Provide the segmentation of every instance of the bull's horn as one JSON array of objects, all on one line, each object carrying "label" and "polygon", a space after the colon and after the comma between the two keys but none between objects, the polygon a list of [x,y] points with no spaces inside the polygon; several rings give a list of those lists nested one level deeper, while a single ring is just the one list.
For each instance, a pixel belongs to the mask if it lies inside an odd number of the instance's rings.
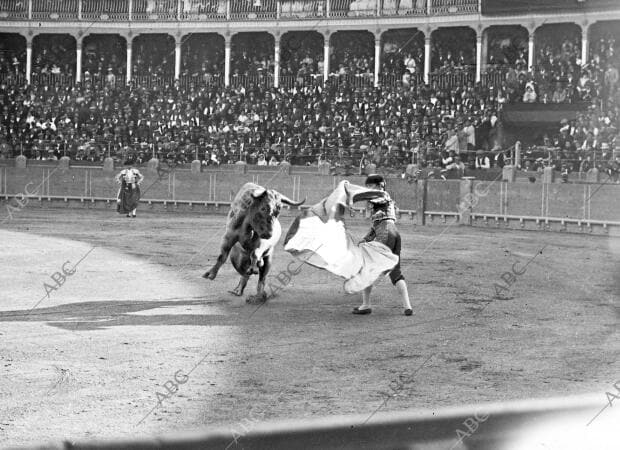
[{"label": "bull's horn", "polygon": [[251,194],[253,198],[259,198],[264,195],[265,195],[266,191],[266,189],[262,187],[260,187],[255,189],[254,189],[252,193]]},{"label": "bull's horn", "polygon": [[296,202],[290,199],[284,195],[280,193],[278,193],[282,202],[282,203],[287,204],[293,206],[299,206],[306,202],[306,198],[299,202]]}]

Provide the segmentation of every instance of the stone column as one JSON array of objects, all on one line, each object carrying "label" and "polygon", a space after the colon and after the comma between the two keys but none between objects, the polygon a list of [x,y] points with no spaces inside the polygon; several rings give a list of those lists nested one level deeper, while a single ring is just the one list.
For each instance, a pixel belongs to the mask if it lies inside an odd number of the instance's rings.
[{"label": "stone column", "polygon": [[330,39],[331,33],[327,32],[323,34],[324,38],[324,71],[323,75],[324,79],[324,83],[328,82],[330,70]]},{"label": "stone column", "polygon": [[27,37],[26,50],[26,79],[28,84],[32,83],[31,82],[32,64],[32,51],[33,37]]},{"label": "stone column", "polygon": [[81,82],[82,78],[82,60],[83,42],[83,38],[76,38],[76,82]]},{"label": "stone column", "polygon": [[277,88],[279,87],[280,65],[280,34],[274,36],[274,87]]},{"label": "stone column", "polygon": [[379,74],[381,65],[381,32],[377,31],[375,35],[375,46],[374,69],[374,87],[379,87]]},{"label": "stone column", "polygon": [[175,39],[175,56],[174,77],[176,81],[180,78],[181,68],[181,60],[182,40],[182,36],[177,36]]},{"label": "stone column", "polygon": [[131,35],[127,37],[126,65],[126,82],[128,85],[131,81],[132,75],[132,42],[133,38]]},{"label": "stone column", "polygon": [[531,30],[529,34],[528,45],[528,71],[529,71],[533,68],[535,60],[534,59],[535,53],[534,55],[535,50],[534,39],[535,34],[535,30]]},{"label": "stone column", "polygon": [[230,83],[230,73],[231,51],[231,44],[232,36],[226,34],[225,39],[225,55],[224,78],[224,84],[227,88]]},{"label": "stone column", "polygon": [[587,64],[588,62],[589,53],[588,49],[589,43],[589,24],[586,22],[581,25],[582,35],[581,59],[583,65]]},{"label": "stone column", "polygon": [[429,30],[425,39],[425,44],[424,49],[425,47],[424,60],[424,82],[428,84],[430,79],[431,63],[431,35],[432,31]]},{"label": "stone column", "polygon": [[482,58],[482,32],[479,31],[476,38],[476,82],[480,82],[481,80]]},{"label": "stone column", "polygon": [[484,73],[487,67],[488,57],[488,52],[489,32],[489,28],[487,28],[482,31],[482,38],[481,61],[481,69]]}]

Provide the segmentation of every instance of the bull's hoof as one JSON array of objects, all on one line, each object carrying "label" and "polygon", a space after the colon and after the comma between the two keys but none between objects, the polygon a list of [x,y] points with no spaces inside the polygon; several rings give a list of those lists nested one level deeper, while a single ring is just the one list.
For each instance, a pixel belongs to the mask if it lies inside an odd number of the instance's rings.
[{"label": "bull's hoof", "polygon": [[248,296],[246,299],[246,303],[251,304],[259,304],[264,303],[267,299],[267,294],[263,292],[262,294],[252,295]]},{"label": "bull's hoof", "polygon": [[236,296],[241,296],[243,294],[243,290],[238,288],[236,288],[233,290],[227,291],[230,293]]},{"label": "bull's hoof", "polygon": [[217,272],[211,271],[211,270],[207,272],[202,277],[210,280],[214,280],[216,278]]}]

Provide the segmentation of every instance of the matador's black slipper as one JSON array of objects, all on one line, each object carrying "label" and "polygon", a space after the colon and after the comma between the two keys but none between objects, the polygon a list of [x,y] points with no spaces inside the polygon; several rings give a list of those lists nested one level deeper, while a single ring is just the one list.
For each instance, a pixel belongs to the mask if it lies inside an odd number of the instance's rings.
[{"label": "matador's black slipper", "polygon": [[406,309],[404,313],[407,316],[411,316],[413,312],[412,313],[412,309]]},{"label": "matador's black slipper", "polygon": [[371,314],[372,310],[371,308],[364,309],[362,310],[358,308],[360,307],[355,307],[352,312],[354,314],[360,315],[364,315]]}]

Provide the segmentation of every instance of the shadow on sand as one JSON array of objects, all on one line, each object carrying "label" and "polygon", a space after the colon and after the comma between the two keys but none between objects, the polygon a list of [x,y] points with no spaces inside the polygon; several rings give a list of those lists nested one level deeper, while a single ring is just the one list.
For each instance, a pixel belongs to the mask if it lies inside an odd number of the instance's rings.
[{"label": "shadow on sand", "polygon": [[[31,310],[0,311],[0,322],[47,322],[48,325],[68,330],[95,330],[108,328],[116,326],[190,325],[199,326],[230,326],[237,323],[237,319],[233,316],[218,314],[207,314],[209,306],[217,302],[201,300],[166,299],[158,301],[121,301],[81,302],[48,307],[41,307]],[[133,314],[138,312],[162,308],[173,308],[177,310],[184,307],[198,313],[186,314],[179,313],[167,314]]]}]

